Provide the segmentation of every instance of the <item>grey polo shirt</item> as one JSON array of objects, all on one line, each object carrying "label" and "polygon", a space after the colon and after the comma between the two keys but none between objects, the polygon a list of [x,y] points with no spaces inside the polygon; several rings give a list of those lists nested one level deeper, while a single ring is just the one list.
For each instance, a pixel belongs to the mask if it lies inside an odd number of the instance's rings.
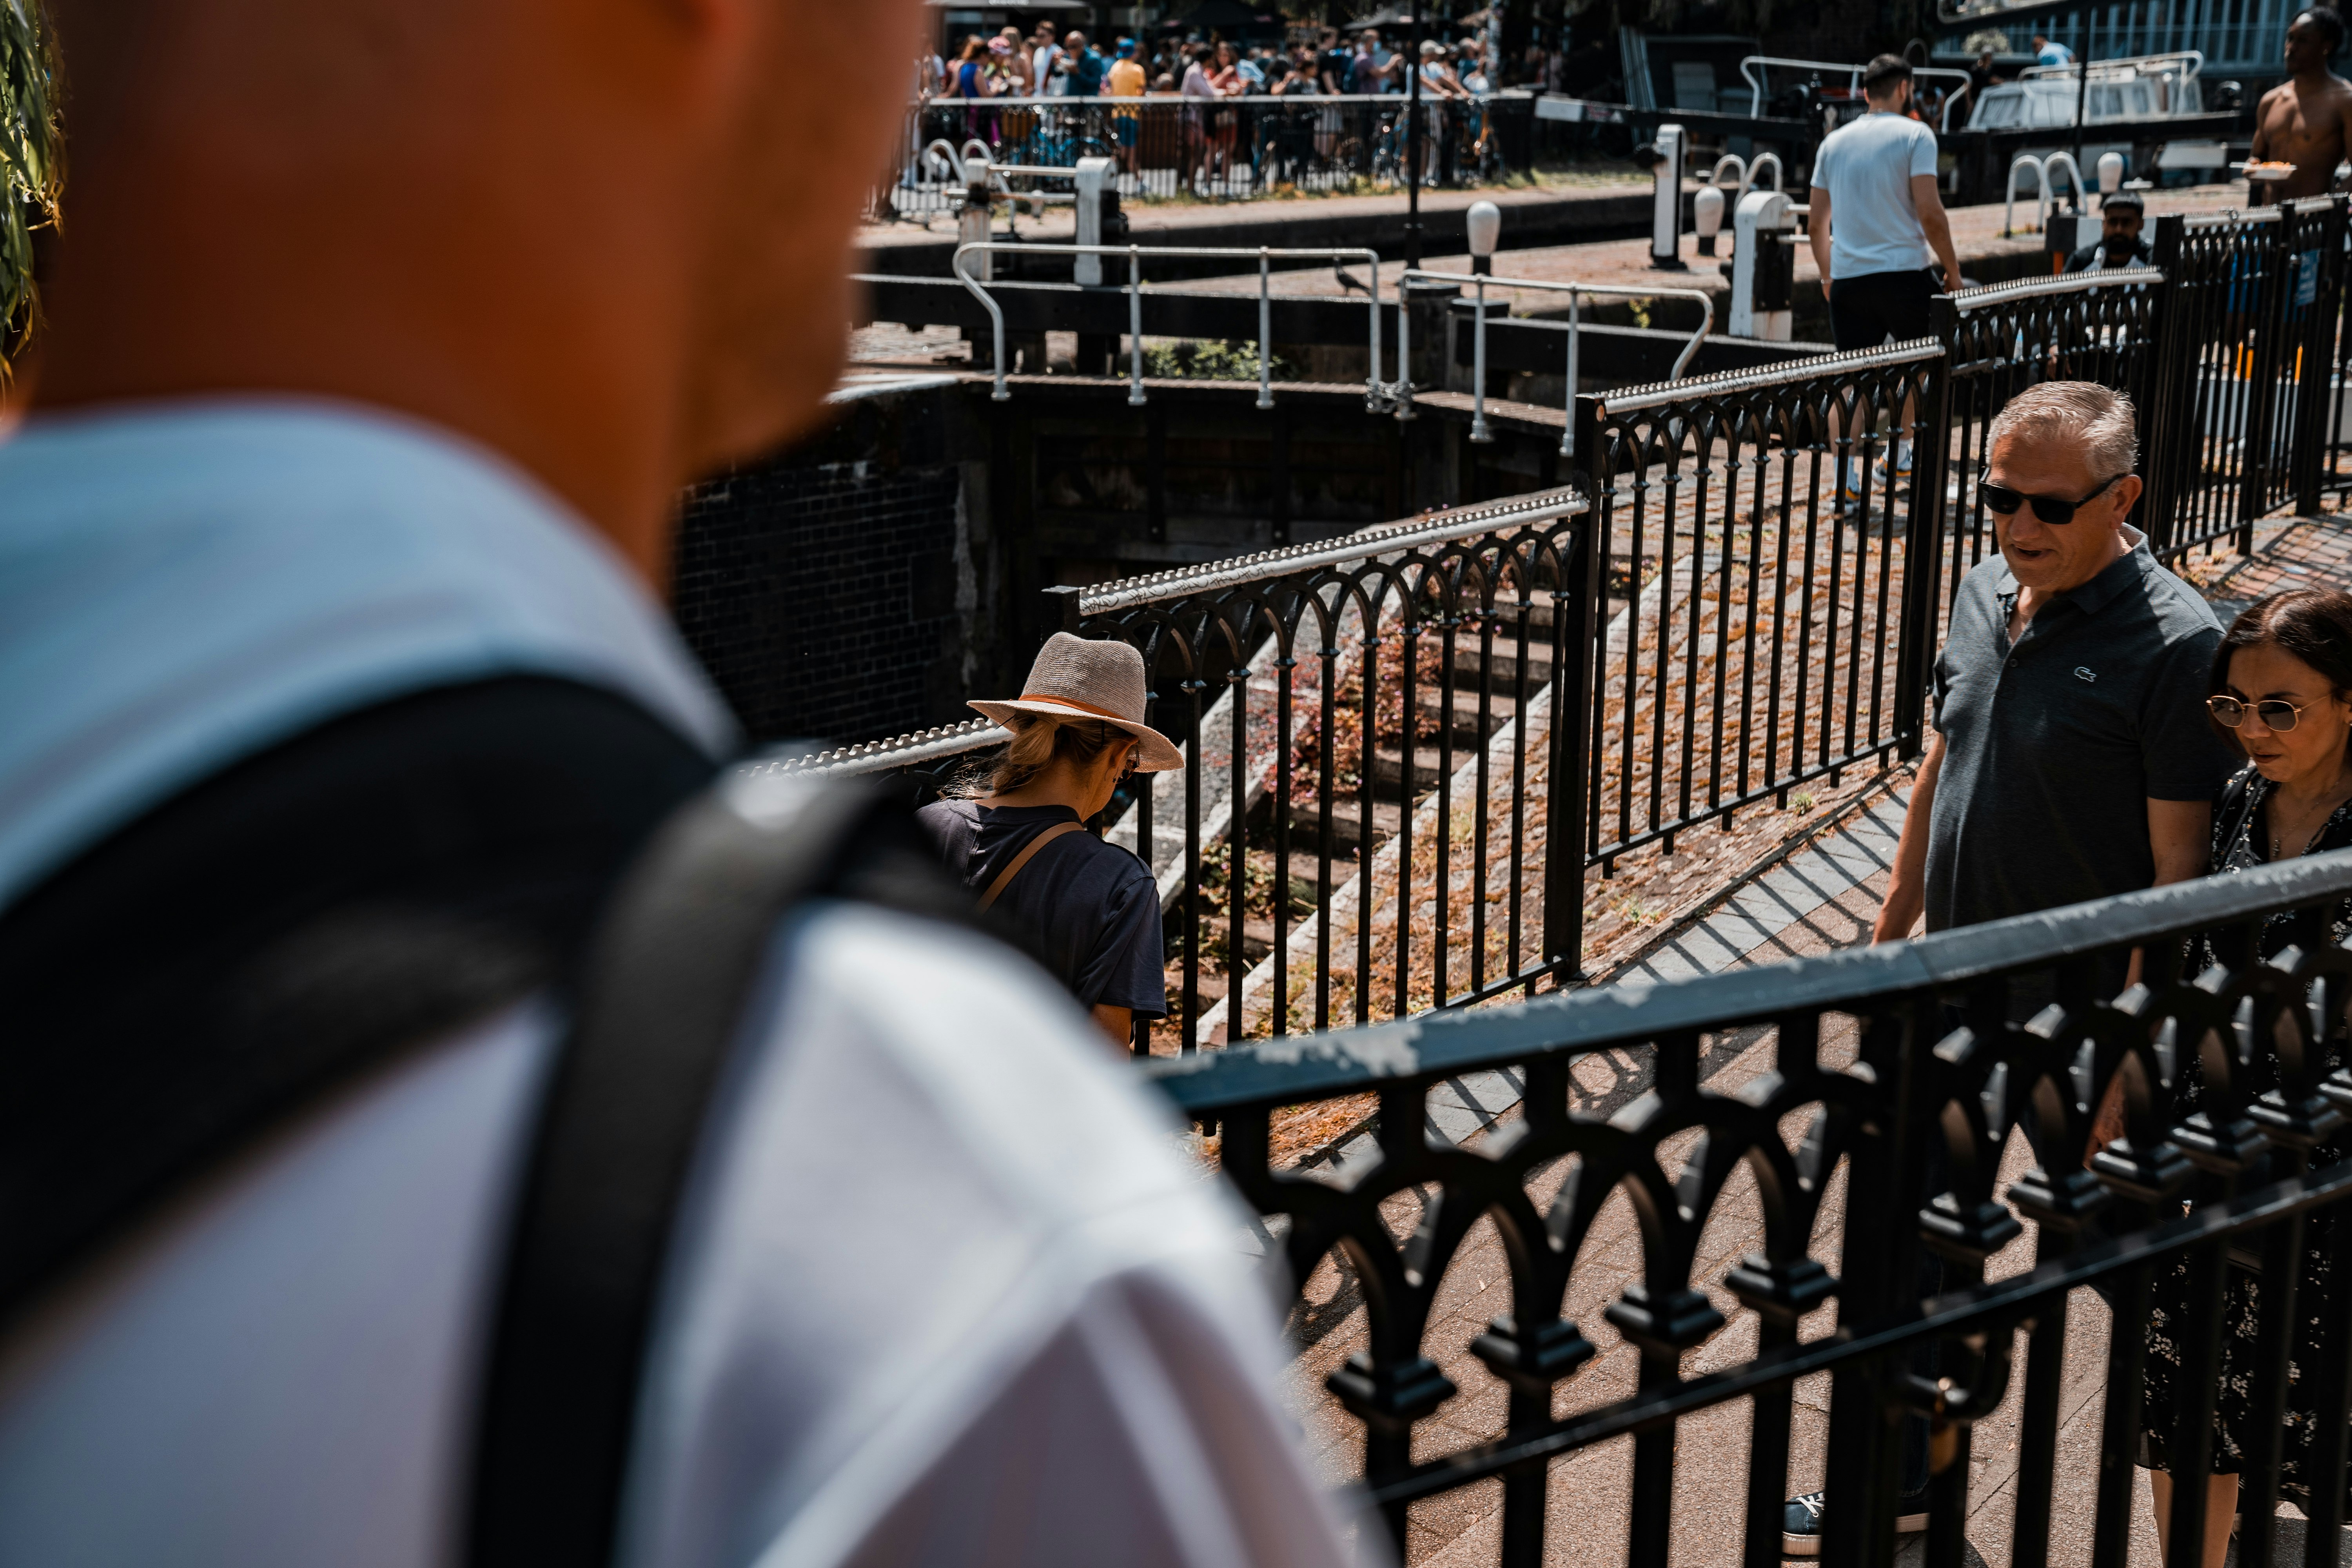
[{"label": "grey polo shirt", "polygon": [[2006,629],[2019,587],[2001,556],[1987,558],[1962,583],[1934,674],[1935,721],[1947,744],[1930,816],[1927,889],[1927,927],[1938,931],[2149,887],[2154,874],[2146,800],[2208,801],[2239,763],[2210,728],[2203,705],[2221,629],[2205,600],[2155,560],[2136,530],[2128,552],[2093,579],[2043,605],[2012,647]]}]

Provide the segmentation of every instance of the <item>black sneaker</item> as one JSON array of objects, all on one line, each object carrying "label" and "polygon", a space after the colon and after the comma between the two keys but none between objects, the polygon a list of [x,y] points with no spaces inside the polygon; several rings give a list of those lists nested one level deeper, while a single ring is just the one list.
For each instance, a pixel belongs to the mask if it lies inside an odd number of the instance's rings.
[{"label": "black sneaker", "polygon": [[[1817,1556],[1821,1550],[1825,1493],[1819,1490],[1788,1500],[1784,1511],[1783,1556]],[[1922,1533],[1928,1526],[1927,1492],[1924,1488],[1917,1492],[1898,1495],[1895,1530],[1898,1534]]]}]

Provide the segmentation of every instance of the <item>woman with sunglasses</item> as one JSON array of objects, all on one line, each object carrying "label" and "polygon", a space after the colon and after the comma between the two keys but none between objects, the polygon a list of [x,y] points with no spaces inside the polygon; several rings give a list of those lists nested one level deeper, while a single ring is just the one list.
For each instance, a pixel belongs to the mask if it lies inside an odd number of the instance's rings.
[{"label": "woman with sunglasses", "polygon": [[1133,773],[1181,768],[1181,752],[1143,721],[1148,679],[1141,655],[1125,642],[1092,641],[1057,633],[1041,651],[1018,700],[973,701],[969,705],[1011,731],[1011,740],[992,765],[954,797],[926,806],[918,816],[949,868],[973,892],[980,908],[1056,975],[1115,1042],[1129,1044],[1135,1018],[1165,1016],[1164,953],[1158,883],[1137,856],[1085,830]]},{"label": "woman with sunglasses", "polygon": [[[2239,616],[2225,634],[2214,660],[2208,713],[2248,761],[2216,800],[2210,872],[2224,875],[2297,856],[2352,847],[2352,595],[2331,590],[2295,590],[2263,599]],[[2253,1430],[2257,1332],[2263,1280],[2234,1260],[2226,1278],[2204,1559],[2207,1568],[2221,1568]],[[2327,1321],[2329,1214],[2322,1211],[2307,1221],[2305,1255],[2296,1287],[2291,1379],[2280,1436],[2279,1494],[2310,1514],[2306,1458],[2318,1426],[2310,1390],[2342,1325]],[[2174,1411],[2189,1298],[2189,1267],[2184,1254],[2157,1283],[2147,1343],[2142,1463],[2150,1468],[2158,1534],[2169,1531],[2168,1453],[2179,1444]],[[2272,957],[2288,947],[2338,943],[2352,933],[2352,903],[2327,909],[2273,915],[2257,938],[2261,957]],[[2218,932],[2198,940],[2189,957],[2191,974],[2220,962],[2243,963],[2243,936]],[[2185,1052],[2176,1121],[2198,1113],[2204,1099],[2202,1064],[2197,1052]],[[2347,1152],[2342,1136],[2313,1152],[2314,1168],[2336,1163]]]}]

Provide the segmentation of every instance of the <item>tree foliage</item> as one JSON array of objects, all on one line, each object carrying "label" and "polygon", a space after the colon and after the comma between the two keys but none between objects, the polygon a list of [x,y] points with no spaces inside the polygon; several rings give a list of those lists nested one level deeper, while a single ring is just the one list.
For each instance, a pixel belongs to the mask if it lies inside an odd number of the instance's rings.
[{"label": "tree foliage", "polygon": [[30,324],[34,300],[33,231],[55,220],[61,177],[61,146],[52,92],[55,77],[50,35],[42,23],[38,0],[0,0],[0,365]]}]

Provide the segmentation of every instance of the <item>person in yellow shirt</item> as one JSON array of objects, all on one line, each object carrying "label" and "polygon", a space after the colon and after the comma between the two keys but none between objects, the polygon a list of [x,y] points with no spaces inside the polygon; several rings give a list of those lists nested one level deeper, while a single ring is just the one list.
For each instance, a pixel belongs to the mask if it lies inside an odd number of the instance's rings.
[{"label": "person in yellow shirt", "polygon": [[[1147,79],[1143,67],[1136,60],[1137,45],[1132,38],[1121,37],[1117,40],[1116,58],[1106,77],[1106,92],[1109,97],[1139,99],[1145,94]],[[1137,173],[1139,113],[1134,108],[1118,107],[1112,110],[1114,132],[1121,171],[1130,174]]]}]

